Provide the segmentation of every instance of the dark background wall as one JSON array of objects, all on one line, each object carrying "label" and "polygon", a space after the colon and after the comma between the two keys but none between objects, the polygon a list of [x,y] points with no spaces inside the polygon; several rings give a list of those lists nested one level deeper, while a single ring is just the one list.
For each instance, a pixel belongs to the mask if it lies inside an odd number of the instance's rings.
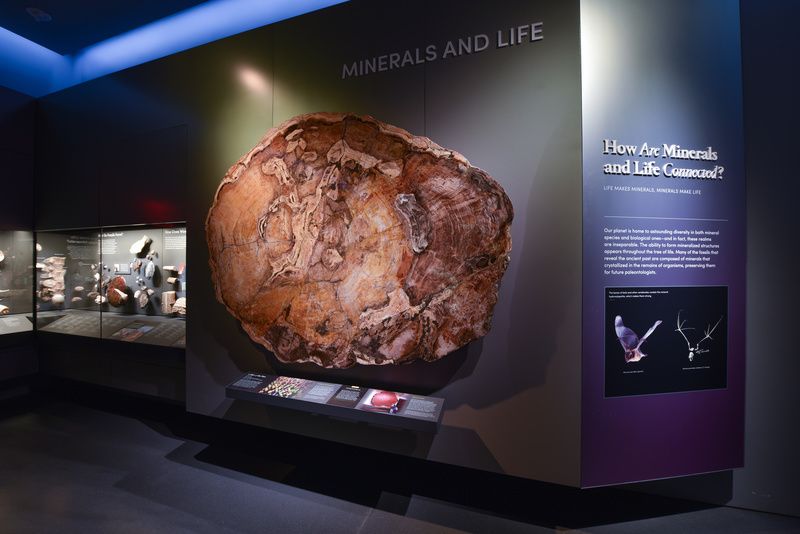
[{"label": "dark background wall", "polygon": [[[0,231],[9,230],[32,230],[34,202],[33,185],[34,164],[35,118],[36,102],[30,97],[0,86],[0,183],[2,187],[0,194]],[[31,374],[36,372],[38,364],[34,348],[32,332],[0,336],[0,381]]]},{"label": "dark background wall", "polygon": [[[38,100],[36,118],[35,227],[37,231],[82,228],[94,229],[116,225],[165,223],[185,220],[187,215],[188,137],[185,115],[161,95],[148,92],[148,88],[125,82],[126,74],[121,74]],[[113,341],[38,332],[37,339],[41,372],[47,375],[77,380],[181,402],[185,400],[184,352],[179,349],[152,346],[144,347]]]},{"label": "dark background wall", "polygon": [[36,104],[33,98],[0,86],[0,176],[3,186],[0,214],[0,230],[11,230],[30,229],[33,217],[33,205],[34,133],[34,119]]},{"label": "dark background wall", "polygon": [[748,269],[746,421],[745,468],[734,473],[733,505],[800,515],[800,489],[797,478],[800,473],[800,428],[797,411],[800,401],[800,360],[793,333],[797,326],[800,287],[797,265],[797,200],[800,196],[800,185],[793,156],[797,150],[797,126],[800,122],[796,83],[790,82],[793,60],[800,52],[795,22],[800,16],[800,3],[784,0],[743,0],[741,4],[745,111],[745,135],[748,202]]},{"label": "dark background wall", "polygon": [[741,11],[745,129],[745,162],[747,178],[747,284],[745,468],[734,471],[667,481],[637,486],[642,490],[747,508],[800,516],[800,455],[800,429],[797,410],[800,405],[800,360],[793,333],[797,327],[800,288],[797,265],[797,201],[800,191],[794,159],[798,137],[796,127],[800,119],[796,84],[791,81],[796,57],[800,52],[795,22],[800,14],[800,3],[784,0],[741,0]]}]

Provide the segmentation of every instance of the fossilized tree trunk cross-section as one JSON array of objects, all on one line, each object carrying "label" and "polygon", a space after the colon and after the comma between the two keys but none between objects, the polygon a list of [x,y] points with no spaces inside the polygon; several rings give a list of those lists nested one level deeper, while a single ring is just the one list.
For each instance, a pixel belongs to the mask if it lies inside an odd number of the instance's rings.
[{"label": "fossilized tree trunk cross-section", "polygon": [[220,185],[206,222],[211,270],[217,297],[240,322],[250,337],[286,362],[313,362],[326,367],[400,363],[417,359],[436,360],[488,332],[500,281],[509,261],[512,204],[499,184],[483,171],[471,166],[463,156],[370,117],[316,112],[294,118],[269,131],[261,142],[230,169]]}]

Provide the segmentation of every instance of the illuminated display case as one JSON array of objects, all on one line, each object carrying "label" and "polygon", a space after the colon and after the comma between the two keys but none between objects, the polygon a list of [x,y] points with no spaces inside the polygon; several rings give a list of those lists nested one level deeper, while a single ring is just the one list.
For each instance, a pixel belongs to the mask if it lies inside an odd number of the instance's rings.
[{"label": "illuminated display case", "polygon": [[33,254],[34,240],[32,231],[0,231],[0,335],[33,331],[33,308],[32,291],[34,278],[33,273]]},{"label": "illuminated display case", "polygon": [[181,223],[162,225],[145,225],[47,231],[38,233],[36,247],[36,285],[37,329],[41,332],[91,337],[146,344],[185,348],[187,299],[186,266],[186,225]]}]

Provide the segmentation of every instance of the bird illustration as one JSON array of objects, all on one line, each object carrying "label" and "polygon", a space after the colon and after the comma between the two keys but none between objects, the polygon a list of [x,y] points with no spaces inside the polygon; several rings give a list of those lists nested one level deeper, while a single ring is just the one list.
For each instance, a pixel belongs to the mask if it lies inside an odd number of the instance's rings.
[{"label": "bird illustration", "polygon": [[624,325],[622,317],[618,315],[615,319],[614,325],[616,334],[625,352],[625,359],[626,363],[634,362],[638,362],[647,355],[640,350],[640,348],[646,340],[663,321],[657,320],[653,325],[641,338],[632,330]]}]

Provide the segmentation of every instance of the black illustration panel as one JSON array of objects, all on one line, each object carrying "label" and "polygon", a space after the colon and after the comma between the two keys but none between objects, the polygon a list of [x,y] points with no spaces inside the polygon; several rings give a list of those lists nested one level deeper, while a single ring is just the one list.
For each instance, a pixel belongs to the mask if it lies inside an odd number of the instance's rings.
[{"label": "black illustration panel", "polygon": [[605,393],[608,397],[726,388],[727,332],[727,287],[717,286],[697,287],[646,287],[606,288],[605,325]]}]

